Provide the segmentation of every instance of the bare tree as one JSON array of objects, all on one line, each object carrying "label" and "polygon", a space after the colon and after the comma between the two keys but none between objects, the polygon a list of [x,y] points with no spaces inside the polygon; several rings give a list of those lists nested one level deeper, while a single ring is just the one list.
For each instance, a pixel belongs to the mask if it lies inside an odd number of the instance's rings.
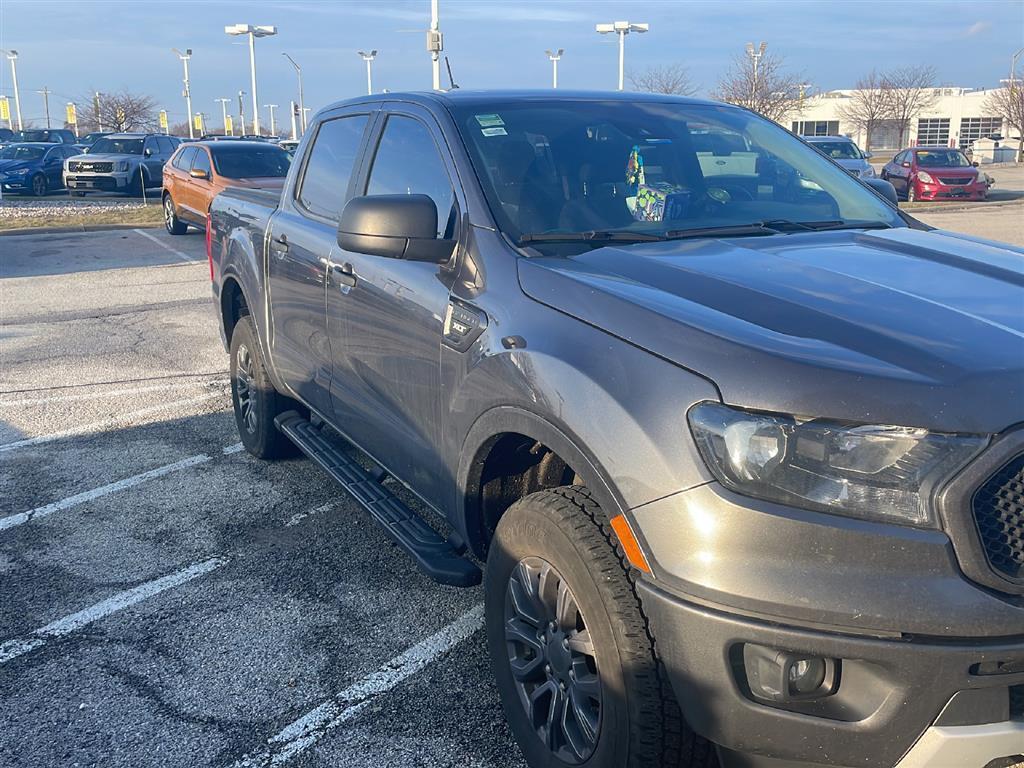
[{"label": "bare tree", "polygon": [[664,65],[655,65],[639,72],[628,72],[628,78],[632,89],[638,91],[664,94],[691,95],[697,92],[698,87],[692,83],[688,70],[684,65],[677,63]]},{"label": "bare tree", "polygon": [[716,96],[724,101],[746,107],[772,120],[779,122],[792,115],[801,112],[804,94],[810,87],[801,75],[785,71],[783,58],[766,52],[756,63],[752,57],[742,54],[735,57],[729,69],[717,86]]},{"label": "bare tree", "polygon": [[[994,90],[989,93],[983,105],[984,110],[988,115],[1000,115],[1009,127],[1016,129],[1018,138],[1018,146],[1016,158],[1017,162],[1024,160],[1024,82],[1012,81],[1009,87]],[[1009,131],[1003,131],[1004,136],[1009,137]]]},{"label": "bare tree", "polygon": [[80,130],[85,131],[98,130],[101,123],[104,130],[117,132],[141,130],[146,131],[155,130],[158,121],[156,100],[149,96],[122,91],[118,93],[104,93],[99,96],[98,123],[93,93],[80,98],[79,103],[90,107],[79,112]]},{"label": "bare tree", "polygon": [[888,95],[886,91],[885,78],[872,69],[870,73],[858,79],[851,97],[840,109],[838,114],[841,120],[851,123],[860,131],[865,133],[864,148],[870,148],[873,133],[880,123],[888,118]]},{"label": "bare tree", "polygon": [[902,146],[912,120],[935,105],[938,99],[935,90],[935,68],[924,65],[918,65],[898,68],[885,73],[882,78],[882,92],[884,96],[886,118],[894,121],[898,130],[899,144]]}]

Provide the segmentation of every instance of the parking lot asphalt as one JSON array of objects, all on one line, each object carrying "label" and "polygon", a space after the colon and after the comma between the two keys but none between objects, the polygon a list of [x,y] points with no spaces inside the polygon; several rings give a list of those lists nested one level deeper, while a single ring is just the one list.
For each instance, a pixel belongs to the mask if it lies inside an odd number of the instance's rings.
[{"label": "parking lot asphalt", "polygon": [[480,622],[481,591],[441,587],[422,575],[365,514],[306,459],[264,463],[240,451],[228,395],[225,355],[216,329],[201,233],[172,238],[159,229],[7,237],[0,240],[0,585],[0,766],[344,766],[522,766],[492,685]]}]

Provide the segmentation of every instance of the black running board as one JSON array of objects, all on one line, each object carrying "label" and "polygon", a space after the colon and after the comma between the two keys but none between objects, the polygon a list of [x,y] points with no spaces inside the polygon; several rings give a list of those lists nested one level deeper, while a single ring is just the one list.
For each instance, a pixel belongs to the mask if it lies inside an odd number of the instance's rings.
[{"label": "black running board", "polygon": [[482,576],[480,569],[472,561],[461,555],[451,543],[445,539],[348,454],[337,446],[305,418],[295,411],[289,411],[279,415],[275,420],[276,427],[348,491],[384,528],[391,538],[412,556],[422,571],[439,582],[460,587],[472,586],[480,583]]}]

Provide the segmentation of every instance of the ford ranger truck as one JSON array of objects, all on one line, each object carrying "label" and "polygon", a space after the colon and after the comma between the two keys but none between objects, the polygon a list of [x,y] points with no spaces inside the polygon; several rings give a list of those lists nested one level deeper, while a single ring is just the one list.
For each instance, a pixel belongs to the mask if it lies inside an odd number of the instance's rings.
[{"label": "ford ranger truck", "polygon": [[[386,95],[343,101],[320,111],[297,151],[282,193],[229,188],[214,199],[206,228],[214,302],[227,351],[237,427],[247,451],[268,461],[300,449],[348,491],[429,576],[455,587],[483,583],[487,641],[503,709],[527,764],[534,767],[983,768],[1012,764],[1024,747],[1024,250],[925,226],[897,209],[890,184],[855,177],[781,127],[737,106],[661,95],[461,91]],[[390,476],[421,501],[412,510],[381,483]]]}]

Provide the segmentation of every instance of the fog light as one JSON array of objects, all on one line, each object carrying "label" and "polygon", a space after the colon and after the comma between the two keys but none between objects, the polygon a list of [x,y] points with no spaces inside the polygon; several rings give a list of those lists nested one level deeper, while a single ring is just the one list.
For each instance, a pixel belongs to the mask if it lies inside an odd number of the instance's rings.
[{"label": "fog light", "polygon": [[743,657],[748,686],[753,696],[758,699],[777,702],[822,698],[835,692],[837,688],[839,663],[836,659],[799,654],[763,646],[747,644],[743,648]]}]

